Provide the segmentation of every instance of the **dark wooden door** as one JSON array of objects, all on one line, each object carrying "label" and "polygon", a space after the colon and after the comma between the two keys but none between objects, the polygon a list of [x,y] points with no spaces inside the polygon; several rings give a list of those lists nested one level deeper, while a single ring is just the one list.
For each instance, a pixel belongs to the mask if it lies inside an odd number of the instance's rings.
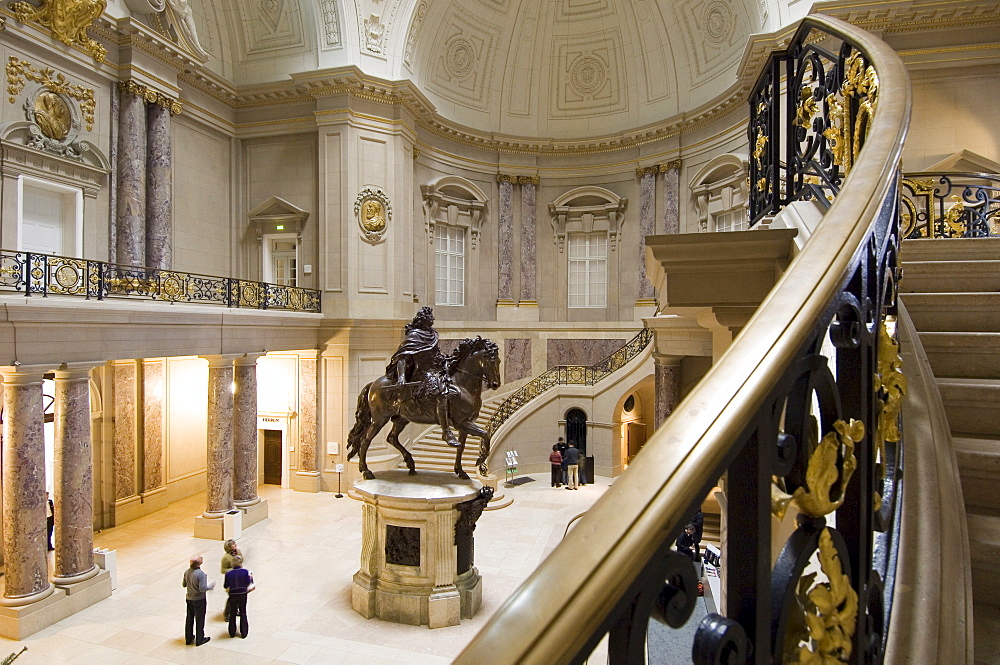
[{"label": "dark wooden door", "polygon": [[644,424],[632,422],[627,424],[627,458],[626,463],[630,463],[640,450],[646,441],[646,428]]},{"label": "dark wooden door", "polygon": [[282,475],[282,432],[279,430],[263,430],[264,434],[264,483],[281,485]]}]

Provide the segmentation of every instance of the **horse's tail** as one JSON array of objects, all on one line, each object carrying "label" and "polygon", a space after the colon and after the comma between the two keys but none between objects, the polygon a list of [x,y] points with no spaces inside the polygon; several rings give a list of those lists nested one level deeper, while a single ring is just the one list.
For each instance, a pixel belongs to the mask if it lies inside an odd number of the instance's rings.
[{"label": "horse's tail", "polygon": [[371,382],[364,387],[359,396],[356,412],[356,422],[352,429],[348,435],[348,461],[359,454],[363,440],[364,433],[371,423],[371,412],[368,399]]}]

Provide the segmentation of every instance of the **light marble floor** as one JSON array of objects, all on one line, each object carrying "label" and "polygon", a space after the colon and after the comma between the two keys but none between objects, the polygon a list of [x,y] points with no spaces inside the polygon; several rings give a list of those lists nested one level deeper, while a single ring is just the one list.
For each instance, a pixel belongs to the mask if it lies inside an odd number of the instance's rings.
[{"label": "light marble floor", "polygon": [[[483,605],[477,616],[455,627],[432,629],[364,619],[350,607],[351,581],[360,564],[360,502],[349,498],[336,499],[332,493],[306,494],[264,485],[259,492],[269,503],[270,518],[246,530],[239,542],[258,586],[247,603],[250,631],[247,639],[231,639],[220,615],[225,598],[218,567],[222,552],[221,542],[193,538],[193,518],[205,508],[204,494],[182,500],[153,515],[95,534],[95,546],[117,550],[118,582],[112,597],[20,642],[0,639],[0,658],[27,645],[28,649],[13,665],[150,665],[204,663],[235,665],[264,665],[274,663],[357,665],[443,665],[451,662],[489,617],[560,541],[568,522],[591,505],[605,491],[610,481],[602,478],[576,492],[550,488],[548,473],[530,476],[534,481],[503,489],[515,502],[509,507],[484,513],[476,528],[475,563],[483,578]],[[190,556],[203,554],[209,578],[219,582],[210,594],[206,633],[213,640],[202,647],[185,646],[183,637],[185,606],[181,578]]]}]

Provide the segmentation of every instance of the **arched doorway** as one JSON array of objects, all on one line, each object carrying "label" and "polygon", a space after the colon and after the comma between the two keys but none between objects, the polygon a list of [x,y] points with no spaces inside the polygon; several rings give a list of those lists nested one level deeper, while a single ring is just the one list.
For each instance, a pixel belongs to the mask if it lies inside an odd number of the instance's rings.
[{"label": "arched doorway", "polygon": [[574,441],[582,456],[587,456],[587,417],[585,412],[578,408],[574,408],[566,413],[565,438],[567,442]]}]

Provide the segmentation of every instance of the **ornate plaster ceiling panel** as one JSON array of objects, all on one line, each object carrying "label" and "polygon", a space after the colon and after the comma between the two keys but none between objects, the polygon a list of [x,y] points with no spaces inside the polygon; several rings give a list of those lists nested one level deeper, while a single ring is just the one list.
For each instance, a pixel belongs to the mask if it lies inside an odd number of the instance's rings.
[{"label": "ornate plaster ceiling panel", "polygon": [[437,46],[434,59],[434,71],[430,87],[459,104],[483,111],[489,111],[491,99],[494,52],[497,36],[501,32],[500,27],[487,22],[482,18],[457,10],[438,29],[435,39]]},{"label": "ornate plaster ceiling panel", "polygon": [[298,0],[235,0],[242,25],[246,55],[250,56],[272,52],[276,50],[295,51],[303,50],[307,47],[302,24],[301,10]]},{"label": "ornate plaster ceiling panel", "polygon": [[338,4],[338,0],[319,0],[319,4],[321,21],[322,48],[333,48],[341,45],[341,34]]},{"label": "ornate plaster ceiling panel", "polygon": [[691,71],[691,82],[694,87],[708,82],[739,59],[750,32],[748,19],[743,5],[729,0],[683,0],[677,7],[693,67]]},{"label": "ornate plaster ceiling panel", "polygon": [[555,94],[549,96],[548,118],[557,119],[578,116],[608,115],[627,111],[628,105],[624,90],[628,87],[622,53],[621,36],[601,33],[554,38],[552,44],[550,80]]}]

